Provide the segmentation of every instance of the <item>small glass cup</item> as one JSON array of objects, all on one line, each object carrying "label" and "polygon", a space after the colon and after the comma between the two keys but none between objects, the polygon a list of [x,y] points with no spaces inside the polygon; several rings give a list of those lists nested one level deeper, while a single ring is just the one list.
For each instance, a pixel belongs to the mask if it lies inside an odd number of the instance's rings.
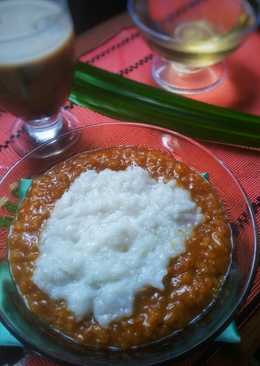
[{"label": "small glass cup", "polygon": [[128,9],[130,15],[152,49],[159,55],[154,58],[152,69],[153,78],[158,85],[172,92],[184,94],[195,94],[210,90],[221,83],[225,76],[225,66],[221,61],[239,47],[242,41],[249,32],[253,30],[256,24],[256,19],[254,11],[249,2],[244,0],[148,0],[128,0]]},{"label": "small glass cup", "polygon": [[[13,140],[12,146],[17,153],[22,156],[33,148],[77,127],[77,121],[71,113],[61,108],[69,93],[72,82],[74,61],[74,37],[73,26],[66,0],[0,0],[0,106],[17,117],[10,132],[14,136],[20,135],[18,139]],[[73,133],[69,140],[63,141],[63,146],[58,147],[59,152],[64,150],[76,140]],[[44,157],[57,153],[57,149],[53,145],[49,152],[46,151]]]}]

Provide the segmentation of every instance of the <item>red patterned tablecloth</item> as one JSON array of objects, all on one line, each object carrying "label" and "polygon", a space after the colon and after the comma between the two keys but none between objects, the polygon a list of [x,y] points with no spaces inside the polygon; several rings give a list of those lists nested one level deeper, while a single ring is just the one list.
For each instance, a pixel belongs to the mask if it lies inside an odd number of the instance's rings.
[{"label": "red patterned tablecloth", "polygon": [[[258,58],[255,53],[260,45],[260,33],[253,33],[240,49],[231,56],[227,62],[228,74],[223,84],[214,90],[195,97],[198,99],[210,103],[225,106],[260,115],[260,70]],[[81,61],[86,62],[147,84],[153,84],[151,77],[151,63],[153,56],[152,52],[146,44],[136,28],[126,28],[102,45],[81,57]],[[240,181],[253,205],[258,223],[260,225],[260,157],[259,152],[207,143],[203,144],[229,167]],[[19,158],[12,148],[12,142],[20,136],[11,136],[10,131],[14,117],[4,112],[0,112],[0,172],[2,167],[9,166]],[[237,317],[238,326],[242,325],[250,314],[260,305],[260,268],[259,266],[253,285],[241,311]],[[86,109],[68,103],[68,107],[78,118],[81,124],[85,125],[107,121],[111,121],[111,119]],[[35,357],[29,356],[25,362],[26,366],[40,365],[46,366],[54,363]]]}]

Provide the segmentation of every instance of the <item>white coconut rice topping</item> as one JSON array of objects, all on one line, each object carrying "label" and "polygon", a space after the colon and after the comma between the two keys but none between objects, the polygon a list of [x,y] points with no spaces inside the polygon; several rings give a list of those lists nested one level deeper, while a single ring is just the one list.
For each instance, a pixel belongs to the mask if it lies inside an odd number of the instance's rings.
[{"label": "white coconut rice topping", "polygon": [[168,182],[158,181],[150,177],[147,171],[137,166],[132,166],[123,171],[114,171],[106,169],[98,173],[94,170],[89,170],[83,173],[72,183],[70,187],[56,203],[52,213],[43,228],[39,242],[40,253],[35,263],[33,282],[54,300],[65,299],[68,308],[79,321],[89,314],[93,314],[98,323],[105,328],[111,321],[132,315],[134,299],[137,292],[148,286],[163,289],[163,278],[166,274],[170,258],[177,256],[185,251],[185,241],[191,237],[193,228],[204,220],[201,210],[192,199],[189,192],[177,186],[174,180]]}]

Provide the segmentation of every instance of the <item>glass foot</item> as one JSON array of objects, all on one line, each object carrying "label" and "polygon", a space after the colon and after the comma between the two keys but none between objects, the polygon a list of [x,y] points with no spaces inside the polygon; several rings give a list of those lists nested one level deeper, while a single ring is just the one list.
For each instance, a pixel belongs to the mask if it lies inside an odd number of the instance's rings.
[{"label": "glass foot", "polygon": [[196,94],[212,90],[214,88],[223,82],[225,78],[226,72],[225,64],[221,63],[205,68],[195,69],[188,68],[183,65],[172,62],[157,56],[154,59],[152,67],[152,76],[156,83],[161,87],[171,92],[182,94]]},{"label": "glass foot", "polygon": [[[70,112],[64,109],[63,108],[52,122],[47,118],[40,119],[38,125],[36,120],[32,123],[26,123],[21,119],[17,119],[12,127],[11,134],[16,137],[12,142],[11,146],[19,156],[23,157],[29,152],[38,146],[43,145],[48,142],[48,148],[38,149],[35,158],[43,159],[60,154],[71,147],[79,138],[79,132],[67,134],[66,133],[78,127],[79,125],[75,116]],[[62,139],[59,136],[65,134],[67,135]]]}]

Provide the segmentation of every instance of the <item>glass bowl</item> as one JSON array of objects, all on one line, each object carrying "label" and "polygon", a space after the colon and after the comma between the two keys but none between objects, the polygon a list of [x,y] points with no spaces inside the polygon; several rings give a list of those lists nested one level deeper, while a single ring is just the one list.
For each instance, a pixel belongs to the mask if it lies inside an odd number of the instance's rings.
[{"label": "glass bowl", "polygon": [[[7,257],[0,264],[0,316],[3,323],[17,339],[21,341],[31,352],[37,352],[60,362],[65,362],[75,365],[87,365],[91,366],[104,365],[151,365],[185,355],[197,347],[214,338],[229,324],[245,297],[253,277],[256,264],[257,247],[256,226],[252,209],[246,195],[237,180],[221,161],[217,160],[209,151],[196,142],[175,132],[166,129],[139,124],[118,122],[99,124],[78,129],[71,132],[78,136],[78,143],[62,154],[48,159],[38,159],[45,155],[45,151],[61,144],[63,138],[68,138],[67,134],[36,149],[12,166],[0,181],[0,196],[10,196],[10,186],[21,179],[40,175],[55,164],[80,152],[119,146],[128,146],[147,147],[168,152],[175,158],[184,162],[199,172],[208,172],[211,182],[222,201],[233,233],[233,246],[232,261],[229,273],[221,291],[214,304],[202,317],[191,323],[182,330],[158,341],[126,351],[102,350],[80,346],[76,346],[63,338],[55,336],[45,327],[35,319],[22,302],[15,285],[10,275]],[[7,234],[1,231],[0,240],[3,248]]]},{"label": "glass bowl", "polygon": [[148,44],[157,55],[153,60],[152,73],[153,78],[157,84],[168,91],[185,94],[194,94],[208,91],[223,82],[226,72],[222,61],[239,47],[247,34],[254,29],[256,22],[255,14],[249,0],[214,0],[200,1],[178,0],[128,0],[128,11],[134,23],[140,30]]}]

